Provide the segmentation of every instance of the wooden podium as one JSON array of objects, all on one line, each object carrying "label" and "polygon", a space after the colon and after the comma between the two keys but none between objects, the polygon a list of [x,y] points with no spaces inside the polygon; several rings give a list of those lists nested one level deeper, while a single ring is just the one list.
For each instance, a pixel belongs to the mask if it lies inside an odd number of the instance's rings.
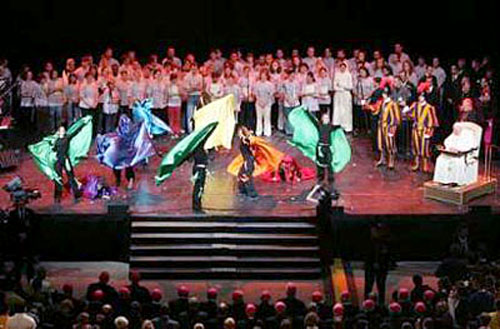
[{"label": "wooden podium", "polygon": [[453,204],[460,205],[466,204],[472,200],[488,194],[494,193],[496,190],[497,180],[494,178],[479,177],[478,181],[474,183],[462,186],[452,187],[444,185],[431,181],[424,183],[424,198],[431,199]]}]

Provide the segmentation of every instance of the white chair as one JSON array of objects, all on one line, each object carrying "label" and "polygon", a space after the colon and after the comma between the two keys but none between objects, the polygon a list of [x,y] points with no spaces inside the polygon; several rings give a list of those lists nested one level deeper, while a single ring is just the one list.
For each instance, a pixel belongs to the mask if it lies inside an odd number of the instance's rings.
[{"label": "white chair", "polygon": [[[465,185],[477,182],[479,173],[479,158],[482,136],[482,127],[472,122],[460,122],[455,124],[462,129],[461,135],[468,136],[462,147],[457,148],[459,152],[451,152],[448,150],[442,150],[436,161],[436,167],[433,181],[443,184],[450,184]],[[470,132],[462,132],[467,129]],[[470,137],[472,133],[472,138]]]}]

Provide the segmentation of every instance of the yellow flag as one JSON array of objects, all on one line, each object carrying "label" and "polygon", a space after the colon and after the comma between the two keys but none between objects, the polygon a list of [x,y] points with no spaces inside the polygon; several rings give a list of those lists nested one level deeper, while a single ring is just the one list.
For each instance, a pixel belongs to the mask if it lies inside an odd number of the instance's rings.
[{"label": "yellow flag", "polygon": [[206,142],[204,146],[206,150],[217,147],[223,147],[227,149],[231,148],[236,123],[235,116],[235,111],[236,103],[233,95],[231,94],[212,102],[196,111],[193,116],[196,130],[202,129],[211,123],[218,122],[217,126]]}]

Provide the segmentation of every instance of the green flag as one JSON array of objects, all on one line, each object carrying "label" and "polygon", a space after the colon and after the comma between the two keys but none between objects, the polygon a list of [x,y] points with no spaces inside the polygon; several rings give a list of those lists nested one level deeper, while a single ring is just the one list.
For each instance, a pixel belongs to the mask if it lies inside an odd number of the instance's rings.
[{"label": "green flag", "polygon": [[[319,140],[319,123],[315,117],[311,115],[305,107],[302,106],[295,109],[289,114],[288,119],[293,128],[293,135],[292,139],[289,143],[300,150],[304,155],[316,163],[317,163],[316,150]],[[341,172],[350,161],[351,157],[351,148],[342,128],[332,130],[330,137],[332,158],[331,167],[334,172]]]},{"label": "green flag", "polygon": [[[70,169],[70,166],[75,167],[81,160],[81,159],[86,157],[90,148],[92,141],[92,116],[86,116],[73,123],[67,132],[67,135],[70,140],[68,155],[70,163],[66,162],[66,166]],[[54,145],[57,138],[57,133],[44,138],[43,140],[35,144],[29,145],[28,149],[32,156],[35,163],[40,170],[44,174],[50,179],[62,184],[62,178],[55,172],[56,157],[56,153],[54,149]]]},{"label": "green flag", "polygon": [[201,129],[194,131],[185,137],[180,141],[166,154],[157,170],[157,174],[155,180],[157,185],[161,184],[172,175],[173,171],[183,163],[196,149],[200,144],[206,141],[219,123],[214,122]]}]

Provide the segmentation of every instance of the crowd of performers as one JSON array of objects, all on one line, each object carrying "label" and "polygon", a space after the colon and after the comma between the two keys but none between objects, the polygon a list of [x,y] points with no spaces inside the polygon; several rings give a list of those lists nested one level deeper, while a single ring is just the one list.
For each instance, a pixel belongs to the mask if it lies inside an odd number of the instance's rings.
[{"label": "crowd of performers", "polygon": [[[58,130],[59,139],[45,141],[55,153],[54,172],[47,175],[58,182],[64,169],[71,180],[75,157],[63,155],[69,143],[58,140],[70,140],[61,128],[63,121],[73,125],[83,118],[92,123],[92,132],[86,145],[97,135],[98,161],[113,169],[119,186],[124,171],[129,187],[133,187],[135,166],[157,153],[151,138],[155,135],[169,134],[175,138],[183,137],[164,159],[157,182],[163,182],[179,164],[188,158],[194,159],[193,175],[197,192],[192,195],[201,195],[206,177],[207,153],[214,149],[231,148],[234,127],[237,123],[241,154],[227,169],[239,180],[239,191],[253,198],[257,196],[252,177],[257,174],[270,181],[299,181],[312,176],[310,170],[299,167],[294,159],[276,150],[264,139],[277,130],[290,137],[290,143],[315,162],[318,183],[326,179],[334,195],[334,174],[346,165],[336,157],[350,158],[350,150],[334,141],[361,134],[371,136],[377,166],[395,167],[398,158],[412,158],[411,170],[432,172],[432,146],[441,143],[456,121],[473,121],[485,128],[485,143],[495,143],[497,121],[495,82],[489,59],[467,61],[461,58],[447,70],[443,69],[438,58],[434,58],[429,66],[422,56],[413,61],[400,44],[395,44],[393,53],[386,59],[379,50],[373,51],[373,61],[368,61],[366,50],[354,49],[350,59],[344,49],[339,49],[335,57],[328,47],[320,58],[312,46],[302,58],[296,48],[287,59],[283,51],[256,56],[235,51],[226,60],[218,49],[210,52],[209,59],[199,66],[193,54],[187,54],[184,60],[177,58],[174,47],[169,47],[163,60],[153,54],[143,66],[133,50],[125,53],[119,61],[113,58],[113,49],[107,48],[96,66],[91,55],[83,56],[79,67],[70,57],[60,75],[51,61],[46,63],[42,72],[36,80],[30,67],[25,66],[16,79],[18,108],[12,113],[21,128],[37,130],[41,133]],[[230,97],[232,101],[231,110],[215,116],[207,111],[194,111]],[[221,144],[197,142],[200,136],[190,137],[193,131],[203,131],[207,141],[222,139],[221,129],[227,134]],[[13,78],[3,60],[0,75]],[[261,163],[272,164],[261,172]],[[182,153],[182,157],[171,156],[176,150]],[[206,121],[215,125],[207,130]],[[201,126],[196,124],[197,114],[200,118]],[[201,204],[199,196],[193,204]],[[332,165],[337,160],[343,165]]]}]

